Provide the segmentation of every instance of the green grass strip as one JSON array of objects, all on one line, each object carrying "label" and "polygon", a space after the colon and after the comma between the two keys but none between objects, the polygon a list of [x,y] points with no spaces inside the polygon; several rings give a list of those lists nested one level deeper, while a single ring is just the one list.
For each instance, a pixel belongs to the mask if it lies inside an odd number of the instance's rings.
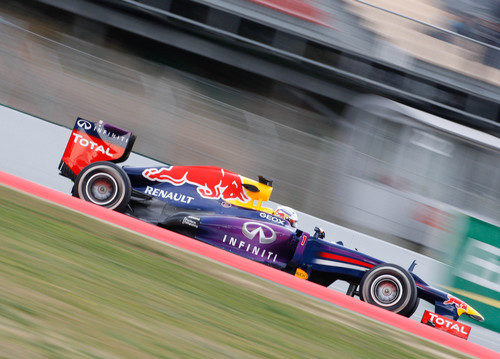
[{"label": "green grass strip", "polygon": [[233,269],[57,206],[0,186],[0,358],[332,358],[411,358],[460,357],[459,353],[414,336]]}]

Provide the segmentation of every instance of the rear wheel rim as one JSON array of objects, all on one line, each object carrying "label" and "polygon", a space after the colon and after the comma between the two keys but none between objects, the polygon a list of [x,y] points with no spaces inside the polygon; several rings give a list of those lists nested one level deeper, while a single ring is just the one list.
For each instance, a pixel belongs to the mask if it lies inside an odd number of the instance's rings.
[{"label": "rear wheel rim", "polygon": [[106,206],[113,202],[117,196],[118,192],[118,185],[115,179],[110,174],[104,173],[97,173],[90,177],[87,183],[86,188],[86,194],[90,201],[101,206]]}]

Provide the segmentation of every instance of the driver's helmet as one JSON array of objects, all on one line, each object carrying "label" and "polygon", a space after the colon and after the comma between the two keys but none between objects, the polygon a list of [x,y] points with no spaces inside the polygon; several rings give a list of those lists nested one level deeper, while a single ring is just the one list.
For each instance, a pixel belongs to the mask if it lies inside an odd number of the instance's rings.
[{"label": "driver's helmet", "polygon": [[291,226],[296,227],[298,219],[296,212],[292,208],[285,206],[278,206],[272,215],[282,218],[286,220],[290,223]]}]

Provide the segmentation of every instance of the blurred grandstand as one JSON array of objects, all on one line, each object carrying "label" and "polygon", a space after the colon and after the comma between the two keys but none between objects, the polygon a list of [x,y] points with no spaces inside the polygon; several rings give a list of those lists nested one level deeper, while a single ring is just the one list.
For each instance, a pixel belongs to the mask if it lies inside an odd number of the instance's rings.
[{"label": "blurred grandstand", "polygon": [[[498,134],[500,110],[498,89],[500,71],[494,66],[500,49],[493,43],[496,35],[487,42],[475,32],[475,39],[424,21],[428,20],[443,26],[450,13],[440,9],[445,4],[433,3],[429,0],[413,1],[402,0],[395,5],[390,2],[368,3],[351,0],[292,1],[274,0],[172,0],[166,1],[144,0],[108,0],[97,2],[82,0],[70,0],[63,2],[51,0],[37,0],[77,14],[215,61],[295,87],[326,99],[344,103],[356,93],[376,93],[420,109],[481,130]],[[492,27],[499,26],[495,19],[488,23]],[[398,6],[392,11],[387,6]]]},{"label": "blurred grandstand", "polygon": [[500,4],[496,1],[476,3],[471,1],[451,1],[425,0],[412,1],[406,0],[395,2],[385,0],[355,1],[348,1],[349,6],[360,15],[364,23],[378,34],[409,54],[413,57],[496,85],[500,84],[499,70],[499,18]]}]

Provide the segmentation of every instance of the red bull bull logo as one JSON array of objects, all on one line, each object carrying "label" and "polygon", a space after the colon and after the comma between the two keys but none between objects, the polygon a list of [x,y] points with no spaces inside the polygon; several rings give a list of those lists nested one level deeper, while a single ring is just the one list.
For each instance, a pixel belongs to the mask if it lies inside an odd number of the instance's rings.
[{"label": "red bull bull logo", "polygon": [[197,191],[201,197],[211,199],[222,199],[226,200],[235,199],[245,203],[251,199],[245,192],[241,176],[218,167],[186,166],[169,166],[171,167],[153,168],[147,169],[142,172],[143,176],[153,181],[166,182],[179,186],[187,183],[197,186]]},{"label": "red bull bull logo", "polygon": [[448,295],[448,300],[444,301],[443,304],[454,304],[457,309],[461,309],[465,312],[469,311],[468,310],[468,306],[466,303],[459,299],[450,295]]}]

